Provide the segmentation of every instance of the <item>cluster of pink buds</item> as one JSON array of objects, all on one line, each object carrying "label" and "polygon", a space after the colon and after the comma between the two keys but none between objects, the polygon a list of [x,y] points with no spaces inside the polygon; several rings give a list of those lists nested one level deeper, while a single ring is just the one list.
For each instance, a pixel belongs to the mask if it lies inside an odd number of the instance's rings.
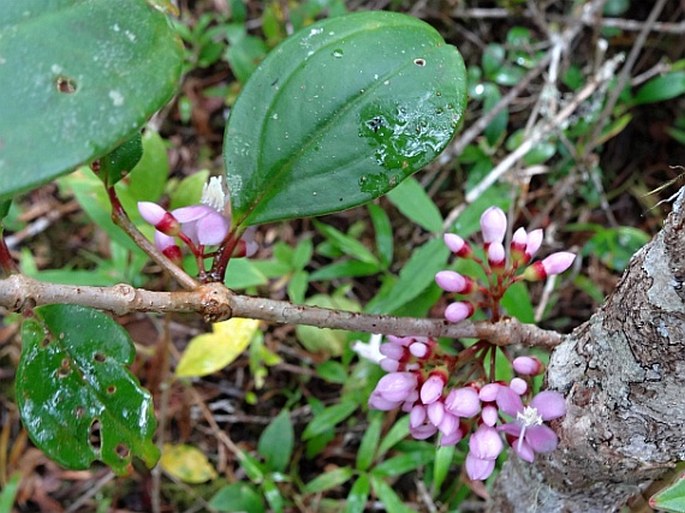
[{"label": "cluster of pink buds", "polygon": [[446,234],[443,240],[455,256],[472,260],[482,267],[488,280],[488,284],[481,284],[452,270],[439,271],[436,275],[436,283],[445,291],[463,296],[461,299],[448,305],[444,315],[448,321],[456,323],[468,318],[479,308],[490,310],[494,321],[499,320],[500,313],[499,304],[508,287],[521,280],[538,281],[565,271],[573,264],[576,254],[564,251],[554,253],[541,260],[530,263],[540,247],[543,239],[543,231],[539,229],[528,232],[521,227],[514,232],[510,243],[508,256],[503,243],[507,229],[507,220],[503,211],[497,207],[490,207],[482,215],[480,221],[483,243],[484,259],[479,257],[469,243],[456,234]]},{"label": "cluster of pink buds", "polygon": [[[150,202],[138,202],[138,209],[144,220],[154,226],[156,231],[154,237],[156,247],[166,256],[179,266],[182,259],[181,249],[176,242],[176,237],[183,241],[196,257],[203,258],[205,246],[216,246],[224,242],[228,235],[231,227],[230,210],[227,197],[223,190],[221,177],[211,177],[208,183],[204,185],[201,204],[183,207],[168,211],[156,203]],[[253,242],[241,240],[238,249],[238,256],[253,253],[255,249]]]},{"label": "cluster of pink buds", "polygon": [[[427,338],[390,336],[379,348],[381,355],[380,366],[388,373],[380,379],[369,399],[369,407],[380,410],[401,409],[409,414],[410,434],[417,439],[426,439],[438,433],[440,445],[453,445],[468,437],[468,453],[463,467],[471,480],[484,480],[494,471],[496,460],[504,449],[506,441],[520,458],[532,462],[536,453],[550,452],[556,448],[558,440],[553,430],[543,423],[565,415],[565,401],[562,395],[553,391],[544,391],[532,397],[531,378],[544,373],[544,365],[534,356],[520,356],[509,360],[506,348],[497,348],[485,340],[479,340],[456,355],[444,353],[435,340]],[[520,280],[540,280],[568,269],[575,258],[574,254],[566,252],[555,253],[542,260],[531,263],[542,242],[542,229],[527,233],[522,227],[515,231],[507,253],[504,244],[507,222],[504,212],[493,206],[482,215],[483,259],[462,237],[452,234],[445,235],[445,242],[456,256],[471,259],[482,267],[487,277],[487,284],[453,271],[441,271],[436,276],[437,284],[447,292],[463,296],[461,300],[453,302],[446,308],[445,317],[452,322],[460,322],[473,314],[477,308],[489,313],[492,322],[501,319],[500,301],[508,287]],[[495,354],[500,350],[505,354],[517,376],[507,384],[495,376]],[[490,365],[486,365],[485,358],[490,358]]]}]

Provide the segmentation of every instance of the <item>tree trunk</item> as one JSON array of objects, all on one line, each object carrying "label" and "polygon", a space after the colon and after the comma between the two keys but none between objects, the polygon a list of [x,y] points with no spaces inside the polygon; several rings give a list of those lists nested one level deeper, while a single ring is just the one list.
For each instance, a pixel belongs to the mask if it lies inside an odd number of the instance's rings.
[{"label": "tree trunk", "polygon": [[548,371],[548,387],[564,394],[567,401],[567,415],[552,426],[560,437],[559,449],[549,455],[539,455],[533,465],[520,461],[512,453],[495,485],[491,498],[490,511],[499,513],[518,512],[595,512],[618,511],[632,495],[638,494],[679,460],[685,459],[685,271],[685,189],[682,189],[663,228],[654,239],[634,256],[616,289],[603,306],[591,319],[576,329],[552,354]]}]

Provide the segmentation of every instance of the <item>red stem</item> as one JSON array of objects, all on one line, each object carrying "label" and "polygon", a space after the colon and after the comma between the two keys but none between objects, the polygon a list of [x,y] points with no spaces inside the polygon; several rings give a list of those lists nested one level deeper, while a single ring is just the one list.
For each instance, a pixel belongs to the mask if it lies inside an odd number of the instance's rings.
[{"label": "red stem", "polygon": [[12,257],[8,247],[3,236],[0,227],[0,268],[5,275],[17,274],[19,270],[15,262]]}]

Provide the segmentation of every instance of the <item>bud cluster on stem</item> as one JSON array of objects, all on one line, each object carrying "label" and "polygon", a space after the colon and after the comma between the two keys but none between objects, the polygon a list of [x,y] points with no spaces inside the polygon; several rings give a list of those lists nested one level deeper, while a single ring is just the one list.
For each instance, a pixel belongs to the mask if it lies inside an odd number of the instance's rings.
[{"label": "bud cluster on stem", "polygon": [[[553,451],[558,442],[554,431],[543,423],[565,415],[565,402],[562,395],[553,391],[540,392],[533,397],[532,378],[544,372],[544,365],[537,357],[524,355],[511,359],[505,348],[499,348],[485,340],[480,340],[455,355],[446,353],[435,340],[427,338],[389,336],[379,349],[383,357],[379,364],[387,373],[377,384],[369,399],[369,407],[381,410],[400,409],[409,414],[410,434],[417,439],[426,439],[438,433],[440,445],[453,445],[468,437],[468,452],[464,465],[467,476],[473,480],[483,480],[491,475],[506,441],[523,461],[533,461],[535,454]],[[459,323],[481,309],[494,323],[503,316],[500,302],[507,289],[520,280],[540,280],[567,270],[576,258],[572,252],[558,252],[531,264],[544,239],[542,230],[527,231],[521,227],[514,232],[506,251],[504,243],[507,226],[506,214],[498,207],[490,207],[481,216],[482,253],[457,234],[445,234],[444,242],[456,257],[472,260],[482,268],[486,277],[485,283],[452,270],[439,271],[435,278],[437,284],[448,293],[460,297],[446,307],[444,314],[448,322]],[[503,352],[516,376],[507,383],[497,378],[495,360],[498,349]]]}]

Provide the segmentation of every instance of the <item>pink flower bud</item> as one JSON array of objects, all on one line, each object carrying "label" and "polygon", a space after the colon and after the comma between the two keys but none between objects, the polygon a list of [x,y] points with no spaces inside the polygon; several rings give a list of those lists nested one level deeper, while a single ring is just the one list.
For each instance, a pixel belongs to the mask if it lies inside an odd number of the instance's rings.
[{"label": "pink flower bud", "polygon": [[516,377],[510,381],[510,387],[514,392],[520,396],[524,394],[528,388],[527,382],[520,378]]},{"label": "pink flower bud", "polygon": [[451,292],[463,294],[468,294],[473,288],[473,281],[469,278],[465,277],[458,273],[453,271],[446,270],[436,273],[435,280],[439,287],[448,292]]},{"label": "pink flower bud", "polygon": [[482,424],[471,436],[469,442],[470,453],[474,455],[477,459],[495,460],[503,450],[503,442],[497,430],[492,427]]},{"label": "pink flower bud", "polygon": [[486,460],[477,458],[470,453],[466,456],[465,465],[466,472],[469,478],[477,481],[487,479],[492,473],[495,467],[495,460]]},{"label": "pink flower bud", "polygon": [[445,318],[449,321],[455,323],[461,322],[472,315],[474,311],[474,307],[470,302],[456,302],[449,305],[448,306],[445,311]]},{"label": "pink flower bud", "polygon": [[440,422],[437,426],[439,430],[443,435],[447,436],[451,435],[458,430],[459,426],[459,418],[447,412],[445,412],[443,417]]},{"label": "pink flower bud", "polygon": [[519,227],[513,234],[510,247],[512,251],[516,251],[521,253],[525,252],[527,244],[527,235],[526,231],[523,227]]},{"label": "pink flower bud", "polygon": [[419,440],[424,440],[431,437],[437,432],[437,427],[431,424],[424,424],[415,428],[410,427],[410,433],[414,439]]},{"label": "pink flower bud", "polygon": [[177,265],[182,265],[182,252],[180,247],[176,243],[174,238],[156,230],[154,235],[155,245],[167,258]]},{"label": "pink flower bud", "polygon": [[138,202],[138,209],[144,220],[155,227],[159,231],[166,235],[174,236],[178,234],[180,230],[180,224],[174,216],[163,208],[155,203],[151,202]]},{"label": "pink flower bud", "polygon": [[383,358],[379,363],[380,367],[387,372],[391,373],[392,372],[397,372],[400,368],[400,363],[396,360],[389,358]]},{"label": "pink flower bud", "polygon": [[398,402],[405,401],[409,396],[417,387],[417,378],[415,374],[408,372],[393,372],[382,377],[376,385],[375,391],[388,401]]},{"label": "pink flower bud", "polygon": [[493,268],[500,268],[504,267],[506,257],[505,250],[501,242],[493,242],[488,245],[487,250],[487,256],[489,265]]},{"label": "pink flower bud", "polygon": [[542,370],[542,364],[539,359],[535,357],[523,356],[519,356],[513,360],[512,365],[515,372],[521,375],[528,376],[534,376],[540,374]]},{"label": "pink flower bud", "polygon": [[507,221],[506,216],[500,208],[494,206],[487,209],[482,215],[480,219],[481,230],[485,244],[490,244],[494,242],[502,243],[503,242],[507,227]]},{"label": "pink flower bud", "polygon": [[415,340],[414,337],[400,337],[389,335],[386,337],[389,343],[397,344],[403,346],[408,346]]},{"label": "pink flower bud", "polygon": [[487,405],[483,407],[481,414],[481,418],[484,424],[488,426],[493,427],[497,423],[499,414],[497,407],[491,405]]},{"label": "pink flower bud", "polygon": [[439,372],[433,372],[423,384],[420,390],[420,395],[421,401],[425,406],[438,400],[441,396],[447,379]]},{"label": "pink flower bud", "polygon": [[443,403],[440,401],[435,401],[430,404],[426,407],[427,415],[431,423],[437,427],[441,424],[445,415],[445,411]]},{"label": "pink flower bud", "polygon": [[399,361],[404,357],[405,353],[405,349],[401,346],[391,343],[384,343],[379,346],[379,350],[381,354],[385,356],[394,360]]},{"label": "pink flower bud", "polygon": [[424,358],[430,354],[430,349],[428,345],[422,342],[414,342],[409,346],[409,350],[412,355],[420,359]]},{"label": "pink flower bud", "polygon": [[567,270],[572,264],[576,256],[575,254],[568,252],[557,252],[548,256],[541,261],[535,262],[524,270],[523,276],[526,280],[533,281],[537,281],[545,279],[549,276],[559,274]]},{"label": "pink flower bud", "polygon": [[414,428],[419,426],[425,422],[427,415],[426,411],[426,407],[422,405],[415,405],[410,412],[409,421],[410,427]]},{"label": "pink flower bud", "polygon": [[479,399],[484,402],[491,402],[496,400],[499,389],[502,385],[498,383],[488,383],[480,389],[479,394]]},{"label": "pink flower bud", "polygon": [[[451,433],[447,433],[447,427],[442,427],[441,431],[443,435],[440,440],[440,446],[447,446],[454,445],[460,441],[464,436],[465,431],[457,422],[457,427]],[[443,425],[448,421],[443,420]]]},{"label": "pink flower bud", "polygon": [[543,229],[537,229],[530,232],[527,235],[526,245],[525,249],[526,261],[529,262],[533,257],[539,249],[542,243],[543,237]]},{"label": "pink flower bud", "polygon": [[461,387],[463,388],[454,389],[450,391],[445,400],[445,408],[451,413],[459,417],[473,417],[480,409],[480,400],[476,391],[470,387]]},{"label": "pink flower bud", "polygon": [[368,403],[369,407],[377,410],[386,411],[392,410],[398,407],[400,404],[399,402],[389,401],[381,396],[381,395],[374,391],[369,398]]},{"label": "pink flower bud", "polygon": [[443,236],[443,239],[448,248],[457,256],[461,257],[465,257],[471,254],[471,250],[470,246],[464,239],[459,236],[455,234],[448,233]]}]

